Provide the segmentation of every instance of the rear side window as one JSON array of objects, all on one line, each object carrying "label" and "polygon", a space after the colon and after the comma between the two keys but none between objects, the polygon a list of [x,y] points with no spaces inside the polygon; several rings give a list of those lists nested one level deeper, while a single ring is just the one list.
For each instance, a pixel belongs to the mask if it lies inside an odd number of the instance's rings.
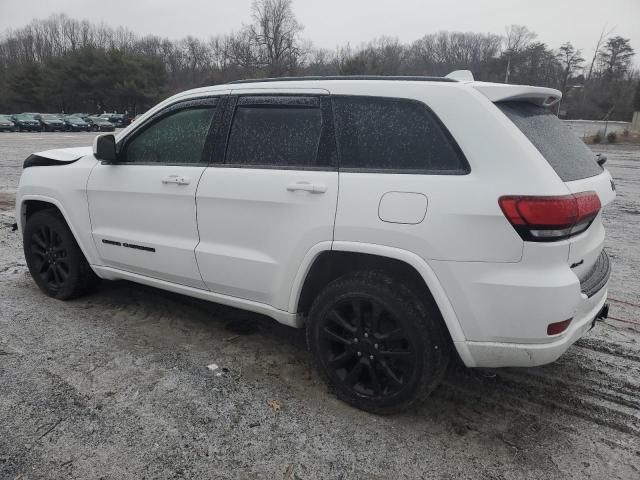
[{"label": "rear side window", "polygon": [[302,102],[297,105],[289,105],[272,101],[272,103],[256,104],[239,104],[235,111],[226,154],[226,163],[232,165],[266,167],[313,167],[317,165],[318,152],[322,128],[322,117],[319,105],[306,105]]},{"label": "rear side window", "polygon": [[552,113],[542,107],[526,102],[501,102],[496,104],[500,109],[522,132],[540,152],[562,180],[565,182],[577,180],[597,175],[602,172],[601,167],[597,164],[594,153],[560,120]]},{"label": "rear side window", "polygon": [[185,164],[196,164],[202,162],[202,153],[215,110],[214,106],[179,110],[164,117],[149,126],[127,143],[123,162],[142,163]]},{"label": "rear side window", "polygon": [[334,101],[334,110],[341,168],[378,171],[397,171],[411,173],[463,174],[468,172],[468,164],[454,140],[431,111],[424,104],[415,101],[370,97],[345,97],[335,96]]}]

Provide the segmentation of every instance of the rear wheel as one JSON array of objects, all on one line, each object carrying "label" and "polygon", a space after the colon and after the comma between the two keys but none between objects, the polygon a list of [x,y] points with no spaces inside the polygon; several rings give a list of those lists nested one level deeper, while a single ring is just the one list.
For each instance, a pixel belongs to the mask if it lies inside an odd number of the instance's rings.
[{"label": "rear wheel", "polygon": [[447,336],[437,308],[424,302],[406,286],[382,272],[362,272],[341,277],[329,284],[316,299],[310,311],[307,328],[307,342],[317,368],[338,397],[357,408],[383,414],[403,410],[432,391],[441,379],[449,359]]},{"label": "rear wheel", "polygon": [[38,287],[49,296],[63,300],[79,296],[90,290],[99,280],[90,267],[62,216],[56,210],[46,209],[35,213],[29,217],[25,225],[23,241],[26,261],[30,272]]}]

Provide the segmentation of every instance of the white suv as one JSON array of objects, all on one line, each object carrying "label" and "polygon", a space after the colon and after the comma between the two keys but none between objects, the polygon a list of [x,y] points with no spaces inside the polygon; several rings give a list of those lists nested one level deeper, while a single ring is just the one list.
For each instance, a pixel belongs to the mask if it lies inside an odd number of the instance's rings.
[{"label": "white suv", "polygon": [[309,348],[318,369],[339,397],[360,408],[381,413],[402,409],[438,384],[453,350],[468,367],[534,366],[554,361],[605,313],[610,261],[605,253],[601,209],[615,198],[613,179],[587,147],[545,108],[559,100],[560,92],[547,88],[474,82],[468,73],[458,72],[446,78],[410,77],[329,77],[239,82],[187,91],[162,102],[117,135],[98,136],[92,148],[73,148],[37,153],[26,159],[17,198],[17,217],[29,270],[41,290],[63,300],[85,292],[98,279],[124,279],[264,314],[293,327],[306,327]]}]

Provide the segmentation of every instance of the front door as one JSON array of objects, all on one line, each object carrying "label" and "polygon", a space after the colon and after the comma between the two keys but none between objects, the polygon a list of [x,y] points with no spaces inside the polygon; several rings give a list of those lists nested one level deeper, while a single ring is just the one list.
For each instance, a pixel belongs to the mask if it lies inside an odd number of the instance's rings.
[{"label": "front door", "polygon": [[199,239],[196,221],[195,192],[210,155],[210,144],[216,122],[216,98],[177,103],[165,108],[118,143],[118,158],[116,162],[99,164],[92,171],[87,188],[93,237],[103,265],[171,282],[198,288],[205,288],[198,270],[194,251]]}]

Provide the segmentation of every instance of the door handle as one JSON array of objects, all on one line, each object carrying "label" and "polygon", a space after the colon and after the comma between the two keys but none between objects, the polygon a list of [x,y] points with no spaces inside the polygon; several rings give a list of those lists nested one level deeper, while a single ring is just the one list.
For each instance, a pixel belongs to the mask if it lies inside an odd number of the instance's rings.
[{"label": "door handle", "polygon": [[312,183],[304,182],[298,182],[287,185],[287,191],[304,191],[312,193],[325,193],[327,190],[327,186],[323,184]]},{"label": "door handle", "polygon": [[172,175],[162,178],[162,183],[165,184],[171,184],[186,185],[190,184],[190,178],[183,176],[175,175]]}]

